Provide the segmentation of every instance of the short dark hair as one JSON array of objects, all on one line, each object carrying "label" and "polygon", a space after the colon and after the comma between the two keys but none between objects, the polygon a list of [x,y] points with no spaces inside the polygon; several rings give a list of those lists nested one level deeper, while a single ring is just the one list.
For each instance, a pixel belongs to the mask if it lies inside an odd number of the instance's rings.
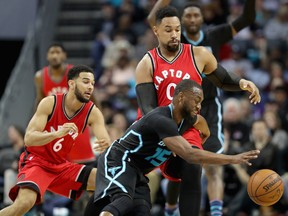
[{"label": "short dark hair", "polygon": [[177,84],[177,85],[174,92],[174,96],[176,96],[181,92],[191,90],[189,91],[193,91],[194,86],[195,87],[201,89],[202,89],[201,85],[200,85],[194,81],[189,79],[185,79],[183,80]]},{"label": "short dark hair", "polygon": [[64,45],[59,42],[54,42],[50,44],[47,50],[47,51],[52,47],[60,47],[63,51],[64,52],[66,53],[66,50],[64,46],[62,46]]},{"label": "short dark hair", "polygon": [[68,71],[67,77],[67,81],[72,80],[79,77],[79,74],[82,72],[89,72],[93,74],[94,74],[94,72],[92,68],[88,66],[84,65],[77,65],[73,67]]},{"label": "short dark hair", "polygon": [[156,23],[159,24],[162,20],[164,18],[169,17],[173,17],[175,16],[179,18],[178,10],[174,7],[169,5],[159,9],[156,13]]},{"label": "short dark hair", "polygon": [[202,10],[202,6],[198,3],[196,2],[186,2],[186,3],[183,8],[183,10],[190,7],[196,7],[200,9],[201,10]]}]

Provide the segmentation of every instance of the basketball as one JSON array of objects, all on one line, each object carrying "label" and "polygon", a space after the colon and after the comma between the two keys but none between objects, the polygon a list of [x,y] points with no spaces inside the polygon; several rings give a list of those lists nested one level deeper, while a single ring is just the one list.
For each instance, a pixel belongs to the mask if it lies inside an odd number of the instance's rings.
[{"label": "basketball", "polygon": [[270,206],[274,204],[279,201],[283,194],[284,190],[284,186],[283,182],[281,178],[275,171],[268,169],[261,169],[254,173],[249,179],[247,186],[247,191],[252,201],[261,206]]}]

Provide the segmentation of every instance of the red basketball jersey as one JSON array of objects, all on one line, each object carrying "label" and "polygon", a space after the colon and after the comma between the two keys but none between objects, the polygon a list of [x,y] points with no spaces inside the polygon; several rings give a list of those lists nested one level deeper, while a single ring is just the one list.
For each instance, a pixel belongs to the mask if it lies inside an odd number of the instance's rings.
[{"label": "red basketball jersey", "polygon": [[155,48],[147,53],[151,58],[153,66],[153,81],[157,92],[158,102],[158,106],[166,106],[170,104],[173,98],[174,90],[176,86],[181,80],[186,79],[190,79],[196,82],[201,85],[202,81],[201,73],[198,70],[194,61],[192,46],[189,44],[180,44],[180,50],[176,57],[172,61],[168,61],[165,57],[161,55],[159,48]]},{"label": "red basketball jersey", "polygon": [[[196,82],[201,85],[202,83],[202,79],[201,74],[197,68],[194,57],[193,51],[193,47],[189,44],[182,44],[181,42],[179,51],[176,56],[172,61],[168,61],[161,53],[158,47],[147,52],[150,57],[152,62],[153,70],[153,81],[156,89],[158,101],[158,106],[165,106],[169,105],[172,101],[174,92],[176,86],[181,80],[186,79],[190,79]],[[187,141],[193,145],[197,146],[202,150],[202,140],[199,133],[195,128],[191,128],[184,133],[183,136]],[[141,113],[138,108],[138,120],[141,116]]]},{"label": "red basketball jersey", "polygon": [[[195,81],[201,85],[202,81],[201,73],[199,72],[195,63],[192,46],[189,44],[180,44],[180,50],[176,57],[172,61],[168,61],[165,57],[160,54],[159,48],[155,48],[147,52],[150,57],[152,62],[153,70],[153,80],[157,93],[158,102],[158,106],[166,106],[170,104],[172,100],[175,87],[181,80],[186,79],[190,79]],[[141,113],[138,108],[138,118],[141,117]]]},{"label": "red basketball jersey", "polygon": [[[45,127],[44,131],[50,132],[59,130],[58,129],[65,123],[71,122],[75,123],[78,128],[78,133],[81,134],[84,130],[86,126],[88,119],[90,113],[92,109],[94,104],[90,101],[88,103],[84,103],[77,113],[70,117],[66,114],[64,107],[65,94],[56,94],[55,97],[55,104],[51,115]],[[77,133],[70,133],[64,137],[56,139],[45,145],[41,146],[27,146],[26,150],[40,157],[45,158],[45,160],[55,164],[65,162],[68,154],[73,146],[78,135]]]},{"label": "red basketball jersey", "polygon": [[66,68],[65,73],[61,81],[57,82],[53,81],[50,76],[49,71],[49,67],[47,66],[42,69],[43,83],[43,90],[44,96],[48,96],[54,94],[58,94],[67,93],[68,91],[67,74],[69,70],[74,66],[70,64],[67,64]]},{"label": "red basketball jersey", "polygon": [[[69,161],[76,162],[82,162],[80,163],[90,162],[95,160],[95,158],[90,142],[90,134],[88,126],[83,133],[84,134],[79,134],[76,141],[77,145],[75,143],[75,148],[72,149],[69,154],[67,158]],[[66,93],[68,92],[68,88],[67,77],[68,71],[74,66],[71,64],[67,64],[66,68],[65,73],[61,81],[57,82],[53,81],[50,76],[49,71],[49,67],[44,67],[43,70],[43,91],[45,96],[51,95],[54,94],[61,94]]]}]

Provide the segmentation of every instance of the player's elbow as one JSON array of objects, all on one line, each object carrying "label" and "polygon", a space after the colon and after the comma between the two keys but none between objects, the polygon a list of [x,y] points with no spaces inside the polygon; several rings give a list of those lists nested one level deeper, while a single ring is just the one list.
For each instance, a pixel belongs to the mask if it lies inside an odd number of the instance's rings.
[{"label": "player's elbow", "polygon": [[24,142],[26,146],[30,146],[32,145],[31,142],[32,144],[31,139],[30,137],[31,137],[29,132],[26,132],[25,136],[24,137]]}]

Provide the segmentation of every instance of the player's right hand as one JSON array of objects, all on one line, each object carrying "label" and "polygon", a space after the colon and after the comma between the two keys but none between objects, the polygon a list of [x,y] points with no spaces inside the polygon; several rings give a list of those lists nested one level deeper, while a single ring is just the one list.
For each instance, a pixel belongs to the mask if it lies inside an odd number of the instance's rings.
[{"label": "player's right hand", "polygon": [[57,131],[57,135],[60,137],[66,136],[66,135],[70,133],[71,134],[78,133],[78,127],[73,123],[66,123]]},{"label": "player's right hand", "polygon": [[108,140],[103,139],[97,140],[99,139],[96,139],[94,145],[93,149],[98,152],[101,153],[105,151],[105,150],[112,144],[106,141]]}]

